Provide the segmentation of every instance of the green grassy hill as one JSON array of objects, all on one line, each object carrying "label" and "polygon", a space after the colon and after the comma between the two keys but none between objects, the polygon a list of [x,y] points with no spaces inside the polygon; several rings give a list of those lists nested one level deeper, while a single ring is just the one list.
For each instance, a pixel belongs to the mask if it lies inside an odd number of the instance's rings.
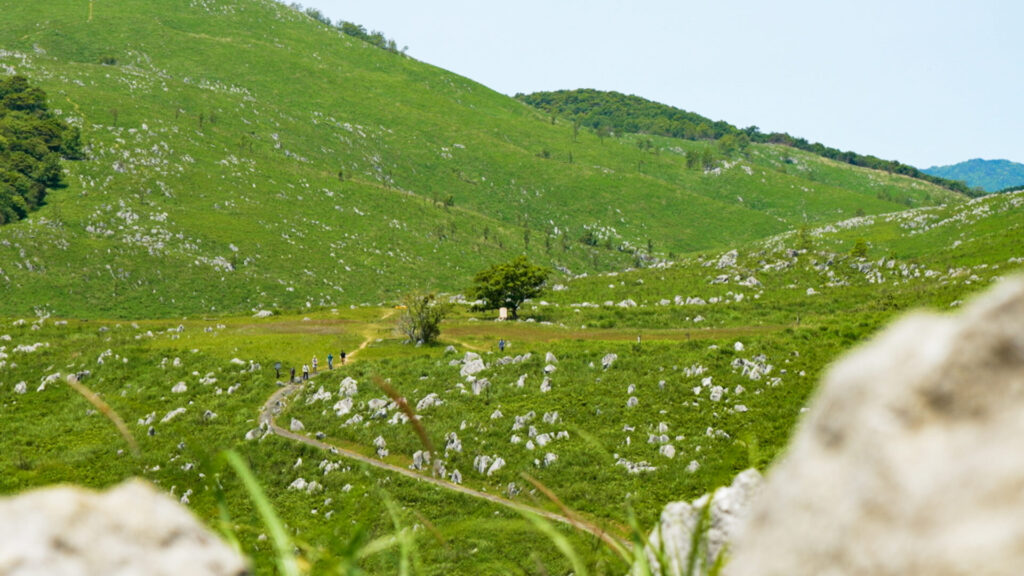
[{"label": "green grassy hill", "polygon": [[[927,182],[841,163],[791,147],[759,143],[728,153],[708,142],[635,134],[610,137],[580,128],[460,77],[361,41],[270,0],[195,0],[35,3],[0,0],[0,75],[21,74],[48,92],[50,110],[82,132],[88,159],[67,163],[67,183],[24,221],[0,227],[0,487],[2,495],[61,481],[97,487],[140,475],[177,497],[253,559],[255,574],[274,574],[275,552],[252,498],[220,454],[232,448],[248,463],[284,525],[303,573],[434,574],[551,573],[627,574],[631,565],[595,538],[563,525],[545,530],[503,504],[443,488],[340,455],[339,447],[409,472],[427,443],[464,487],[558,513],[546,489],[585,519],[623,538],[654,523],[664,503],[714,490],[748,465],[765,469],[780,452],[828,363],[900,312],[924,304],[944,311],[1024,264],[1024,192],[968,199]],[[414,288],[459,292],[477,270],[521,253],[560,270],[546,293],[523,307],[520,322],[501,322],[459,303],[442,325],[442,346],[407,346],[395,332],[394,297]],[[284,386],[270,366],[296,367],[343,349],[352,362],[321,373],[292,399],[277,421],[329,446],[303,444],[260,428],[260,407]],[[131,441],[121,435],[102,410],[65,384],[74,373],[127,424]],[[397,397],[417,408],[422,436],[407,423]],[[470,379],[463,374],[468,353],[479,354],[484,367]],[[261,309],[282,309],[273,318],[251,318]]]},{"label": "green grassy hill", "polygon": [[713,141],[716,147],[726,151],[743,148],[751,142],[777,144],[809,152],[815,155],[851,165],[905,175],[973,197],[979,195],[978,191],[957,180],[949,180],[894,160],[885,160],[851,151],[843,151],[782,132],[762,133],[756,125],[741,129],[724,121],[714,121],[698,114],[631,95],[590,89],[516,94],[516,98],[549,114],[569,117],[577,125],[593,128],[603,134],[624,133],[658,135],[692,140]]},{"label": "green grassy hill", "polygon": [[50,108],[82,131],[89,159],[69,164],[68,187],[49,194],[48,204],[25,222],[0,228],[0,280],[6,293],[0,312],[23,313],[40,308],[64,315],[146,317],[277,308],[290,309],[387,301],[411,287],[460,291],[475,271],[517,253],[573,273],[615,270],[646,256],[650,246],[657,258],[764,237],[804,225],[962,199],[948,191],[903,177],[848,167],[788,148],[753,144],[744,155],[716,158],[710,169],[686,169],[685,153],[701,151],[702,143],[665,138],[649,146],[633,137],[608,140],[537,111],[464,78],[343,35],[335,29],[270,0],[231,0],[97,3],[63,0],[44,4],[4,1],[0,71],[24,75],[48,92]]}]

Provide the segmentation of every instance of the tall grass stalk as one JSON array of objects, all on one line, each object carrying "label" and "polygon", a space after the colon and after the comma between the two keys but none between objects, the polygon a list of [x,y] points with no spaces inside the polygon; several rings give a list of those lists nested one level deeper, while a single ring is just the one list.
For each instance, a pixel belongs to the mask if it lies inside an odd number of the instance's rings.
[{"label": "tall grass stalk", "polygon": [[268,530],[276,553],[276,562],[279,573],[283,576],[300,576],[300,571],[293,552],[294,546],[283,524],[256,478],[238,453],[232,450],[226,450],[224,455],[228,463],[241,480],[251,500],[255,506]]},{"label": "tall grass stalk", "polygon": [[140,458],[140,451],[137,443],[121,417],[104,401],[97,395],[79,381],[76,375],[72,374],[67,377],[67,383],[77,392],[97,408],[98,411],[114,424],[131,449],[133,454],[136,458]]},{"label": "tall grass stalk", "polygon": [[573,567],[573,573],[577,576],[586,576],[589,574],[584,563],[566,537],[557,530],[551,523],[535,513],[519,508],[515,509],[533,524],[536,529],[548,538],[565,557],[569,560]]},{"label": "tall grass stalk", "polygon": [[395,538],[399,546],[400,557],[399,566],[399,576],[409,576],[411,573],[411,559],[414,548],[414,539],[411,530],[402,527],[400,517],[400,511],[398,506],[388,494],[382,492],[382,498],[394,525],[396,532]]}]

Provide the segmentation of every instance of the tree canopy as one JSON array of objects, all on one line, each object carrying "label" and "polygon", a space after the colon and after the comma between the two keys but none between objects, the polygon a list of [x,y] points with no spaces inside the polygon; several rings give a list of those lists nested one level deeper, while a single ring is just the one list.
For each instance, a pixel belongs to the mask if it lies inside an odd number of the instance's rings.
[{"label": "tree canopy", "polygon": [[432,294],[411,293],[402,298],[403,311],[398,320],[397,329],[412,342],[422,342],[427,344],[435,342],[440,334],[440,325],[450,307],[439,300]]},{"label": "tree canopy", "polygon": [[[292,2],[287,5],[294,10],[305,14],[311,18],[328,26],[333,26],[344,34],[361,40],[377,47],[393,53],[400,53],[396,41],[388,38],[381,32],[374,30],[369,32],[364,26],[343,20],[339,20],[335,23],[318,9],[314,7],[304,7],[301,3]],[[405,48],[400,52],[404,53]]]},{"label": "tree canopy", "polygon": [[82,157],[80,130],[66,124],[48,111],[45,92],[30,85],[24,76],[0,77],[0,225],[25,218],[29,212],[43,205],[48,190],[62,185],[62,173],[61,158],[77,159]]},{"label": "tree canopy", "polygon": [[495,265],[477,273],[473,278],[474,286],[469,290],[470,297],[484,301],[483,309],[494,309],[505,307],[511,311],[512,318],[518,318],[518,309],[523,302],[540,294],[550,271],[545,268],[531,264],[525,256],[519,256],[508,262]]}]

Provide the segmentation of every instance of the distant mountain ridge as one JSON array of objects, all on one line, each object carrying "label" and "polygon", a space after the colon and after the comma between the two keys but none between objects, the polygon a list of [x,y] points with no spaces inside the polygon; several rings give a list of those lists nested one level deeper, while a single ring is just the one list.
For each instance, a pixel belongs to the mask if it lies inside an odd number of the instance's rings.
[{"label": "distant mountain ridge", "polygon": [[968,186],[980,188],[991,193],[1024,186],[1024,164],[1003,159],[989,160],[977,158],[956,164],[944,166],[933,166],[922,171],[933,176],[965,182]]}]

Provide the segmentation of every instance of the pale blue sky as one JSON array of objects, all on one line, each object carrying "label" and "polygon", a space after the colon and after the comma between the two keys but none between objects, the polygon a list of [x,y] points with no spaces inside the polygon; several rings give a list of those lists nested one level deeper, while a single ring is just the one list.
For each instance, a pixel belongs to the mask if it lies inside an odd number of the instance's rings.
[{"label": "pale blue sky", "polygon": [[485,0],[306,0],[301,4],[316,7],[333,20],[344,19],[384,33],[415,58],[463,75],[505,94],[543,90],[591,88],[634,94],[744,127],[754,124],[764,131],[782,131],[838,148],[897,160],[923,168],[978,158],[1024,161],[1024,0],[864,0],[839,2],[830,0],[522,0],[514,2],[489,2]]}]

